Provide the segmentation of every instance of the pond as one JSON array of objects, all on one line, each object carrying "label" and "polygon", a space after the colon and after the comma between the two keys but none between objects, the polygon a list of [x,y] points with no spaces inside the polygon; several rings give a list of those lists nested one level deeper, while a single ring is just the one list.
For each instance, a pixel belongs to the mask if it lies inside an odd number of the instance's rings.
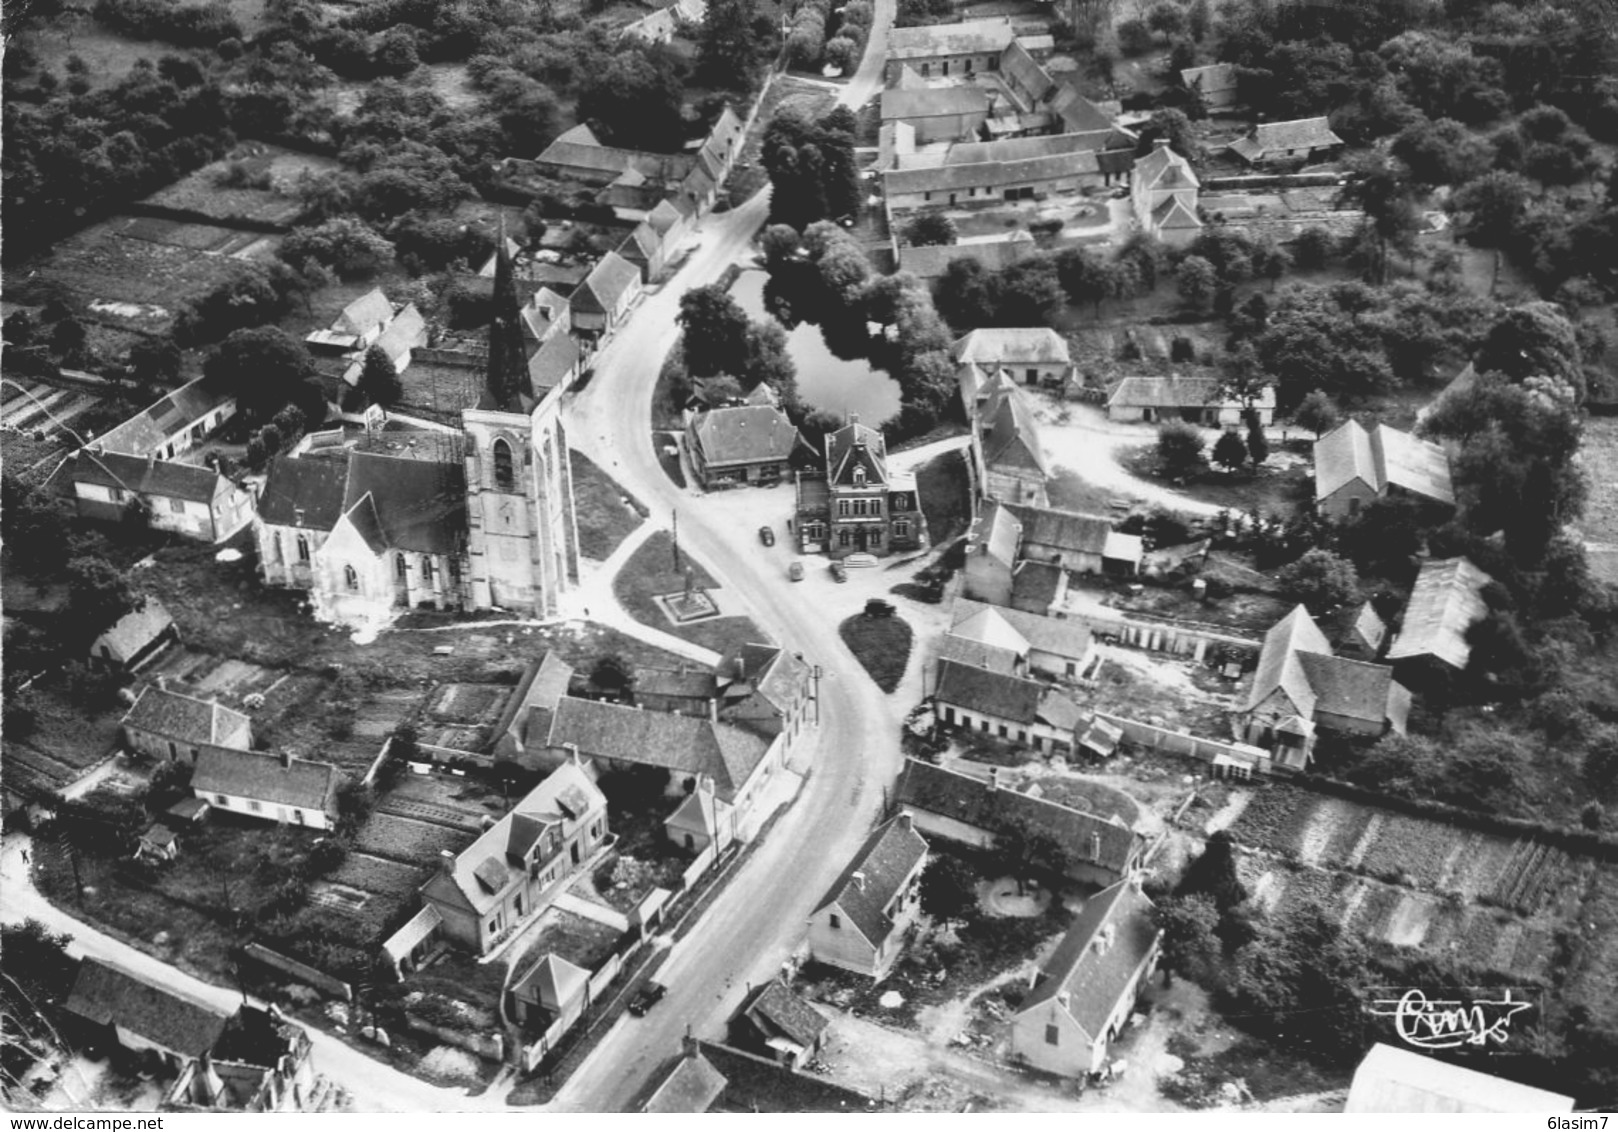
[{"label": "pond", "polygon": [[[820,327],[807,321],[787,330],[788,350],[797,368],[797,383],[800,396],[809,407],[847,414],[858,414],[862,423],[877,426],[896,416],[900,408],[900,390],[897,381],[862,358],[842,359],[832,351]],[[770,273],[757,269],[742,271],[729,292],[752,320],[772,319],[765,305],[764,292]]]}]

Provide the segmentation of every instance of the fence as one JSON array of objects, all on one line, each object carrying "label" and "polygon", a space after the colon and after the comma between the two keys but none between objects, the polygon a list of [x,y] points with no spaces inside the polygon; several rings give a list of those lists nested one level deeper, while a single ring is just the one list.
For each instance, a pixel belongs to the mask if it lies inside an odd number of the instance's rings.
[{"label": "fence", "polygon": [[417,1017],[407,1011],[405,1015],[406,1024],[412,1031],[430,1036],[442,1042],[470,1052],[485,1059],[498,1062],[503,1061],[505,1048],[503,1035],[498,1033],[488,1034],[469,1033],[444,1027]]},{"label": "fence", "polygon": [[711,843],[708,847],[701,851],[693,862],[682,874],[681,886],[683,891],[689,891],[697,881],[702,877],[718,856],[716,845]]},{"label": "fence", "polygon": [[314,968],[276,952],[258,943],[250,943],[244,949],[244,953],[249,957],[292,976],[302,982],[346,1002],[353,1000],[353,993],[350,985]]}]

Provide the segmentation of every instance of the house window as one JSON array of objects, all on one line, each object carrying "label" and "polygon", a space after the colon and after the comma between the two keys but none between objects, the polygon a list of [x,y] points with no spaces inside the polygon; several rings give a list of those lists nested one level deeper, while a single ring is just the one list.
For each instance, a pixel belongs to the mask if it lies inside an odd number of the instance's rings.
[{"label": "house window", "polygon": [[496,933],[498,921],[492,918],[488,925],[488,932],[491,934]]},{"label": "house window", "polygon": [[853,478],[856,486],[863,486],[866,481],[866,472],[864,468],[860,467],[856,467],[853,472]]},{"label": "house window", "polygon": [[847,547],[851,545],[852,541],[852,532],[845,528],[838,531],[838,543],[840,547]]},{"label": "house window", "polygon": [[1008,729],[1006,725],[1002,724],[998,726],[998,734],[1000,738],[1008,738]]},{"label": "house window", "polygon": [[460,575],[460,565],[458,559],[454,557],[448,558],[448,574],[452,583],[458,582]]},{"label": "house window", "polygon": [[310,550],[307,537],[303,535],[299,535],[297,539],[297,549],[298,559],[301,564],[308,564],[310,561]]},{"label": "house window", "polygon": [[1025,383],[1030,384],[1034,383],[1038,376],[1038,372],[1036,368],[1032,367],[1028,367],[1025,371]]},{"label": "house window", "polygon": [[829,927],[835,930],[840,930],[841,926],[841,920],[839,915],[835,913],[831,913],[828,917]]},{"label": "house window", "polygon": [[868,546],[872,549],[879,548],[882,544],[882,536],[881,532],[877,530],[872,530],[868,536]]},{"label": "house window", "polygon": [[846,499],[842,499],[838,501],[838,517],[848,517],[850,513],[850,501]]},{"label": "house window", "polygon": [[272,561],[276,564],[284,564],[284,554],[282,542],[280,534],[276,533],[272,537],[271,549],[272,553]]},{"label": "house window", "polygon": [[908,520],[898,520],[893,523],[893,535],[895,539],[905,539],[909,537],[910,533],[910,526]]},{"label": "house window", "polygon": [[931,197],[931,191],[924,191],[924,201],[930,201]]},{"label": "house window", "polygon": [[508,492],[515,491],[515,476],[512,449],[504,439],[497,439],[493,446],[494,483],[497,490]]},{"label": "house window", "polygon": [[229,804],[227,796],[220,794],[216,794],[214,797],[214,803],[219,806],[228,808]]},{"label": "house window", "polygon": [[406,556],[401,552],[396,555],[395,561],[396,577],[399,581],[403,581],[407,580],[408,566]]},{"label": "house window", "polygon": [[346,588],[351,592],[358,592],[359,588],[359,580],[357,572],[352,565],[344,565],[344,579]]},{"label": "house window", "polygon": [[424,555],[421,561],[421,571],[424,584],[431,584],[433,581],[433,562],[431,557]]},{"label": "house window", "polygon": [[1045,1038],[1046,1044],[1053,1046],[1059,1045],[1060,1030],[1058,1026],[1053,1024],[1048,1024],[1045,1030]]},{"label": "house window", "polygon": [[262,805],[258,800],[248,799],[248,807],[251,812],[256,813],[262,812]]},{"label": "house window", "polygon": [[968,74],[972,73],[974,68],[974,61],[970,58],[965,61],[965,69]]},{"label": "house window", "polygon": [[169,499],[169,506],[172,513],[183,514],[185,510],[185,505],[183,500],[177,499]]},{"label": "house window", "polygon": [[862,517],[867,515],[868,501],[864,499],[857,499],[853,501],[853,515]]}]

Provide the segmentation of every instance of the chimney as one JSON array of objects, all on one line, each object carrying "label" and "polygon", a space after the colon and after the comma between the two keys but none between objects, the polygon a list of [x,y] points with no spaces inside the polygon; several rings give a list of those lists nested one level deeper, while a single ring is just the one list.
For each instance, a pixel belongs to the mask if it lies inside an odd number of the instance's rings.
[{"label": "chimney", "polygon": [[1071,993],[1064,989],[1057,992],[1056,998],[1058,1005],[1065,1010],[1070,1008],[1071,1000]]},{"label": "chimney", "polygon": [[562,746],[568,753],[569,761],[575,765],[582,765],[582,760],[579,747],[576,743],[567,743]]},{"label": "chimney", "polygon": [[914,826],[912,814],[908,811],[902,811],[897,818],[899,828],[908,831],[913,830]]},{"label": "chimney", "polygon": [[1169,148],[1171,142],[1169,138],[1163,137],[1159,137],[1154,140],[1154,150],[1161,150]]},{"label": "chimney", "polygon": [[852,884],[857,891],[864,892],[866,884],[866,874],[862,871],[855,871],[852,875]]},{"label": "chimney", "polygon": [[456,859],[455,854],[448,850],[440,850],[439,855],[439,863],[441,871],[446,875],[452,875]]},{"label": "chimney", "polygon": [[1106,955],[1115,941],[1116,929],[1115,924],[1108,922],[1102,928],[1096,942],[1096,951],[1098,955]]},{"label": "chimney", "polygon": [[991,792],[999,789],[999,769],[996,767],[991,767],[989,771],[988,782],[988,788]]},{"label": "chimney", "polygon": [[1099,832],[1092,832],[1090,838],[1090,856],[1093,861],[1099,861],[1101,857],[1101,840]]},{"label": "chimney", "polygon": [[684,1055],[688,1057],[695,1057],[699,1052],[699,1048],[698,1043],[693,1034],[689,1024],[682,1039],[682,1046]]}]

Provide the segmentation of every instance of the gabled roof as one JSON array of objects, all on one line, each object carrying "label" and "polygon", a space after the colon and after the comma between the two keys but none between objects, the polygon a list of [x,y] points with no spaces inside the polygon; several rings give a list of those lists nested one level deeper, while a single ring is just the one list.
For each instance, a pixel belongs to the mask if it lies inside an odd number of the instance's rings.
[{"label": "gabled roof", "polygon": [[1351,630],[1365,646],[1373,651],[1380,649],[1387,633],[1387,626],[1370,601],[1365,601],[1355,617]]},{"label": "gabled roof", "polygon": [[856,467],[864,467],[866,474],[866,484],[874,487],[887,482],[885,439],[881,431],[861,424],[855,420],[827,436],[825,441],[827,474],[828,482],[834,485],[845,485],[853,483],[853,472]]},{"label": "gabled roof", "polygon": [[100,635],[92,645],[92,651],[98,653],[104,645],[112,652],[115,659],[133,656],[174,625],[173,619],[161,602],[152,597],[147,597],[142,607],[126,614]]},{"label": "gabled roof", "polygon": [[1466,634],[1470,627],[1487,616],[1488,608],[1481,591],[1494,579],[1462,556],[1449,559],[1426,561],[1421,567],[1405,610],[1401,628],[1387,654],[1388,661],[1432,656],[1458,670],[1465,669],[1471,654]]},{"label": "gabled roof", "polygon": [[753,642],[734,645],[721,659],[714,669],[714,682],[724,700],[732,702],[756,693],[782,712],[786,711],[802,693],[808,676],[808,666],[799,657],[773,645]]},{"label": "gabled roof", "polygon": [[987,669],[994,672],[1014,675],[1024,654],[1011,649],[953,635],[946,635],[939,644],[938,659],[955,661],[967,666]]},{"label": "gabled roof", "polygon": [[621,172],[630,167],[635,152],[604,146],[586,123],[580,123],[557,137],[536,159],[536,163],[573,167],[608,172]]},{"label": "gabled roof", "polygon": [[1014,512],[996,501],[989,501],[972,525],[968,540],[968,552],[984,554],[1009,567],[1014,563],[1024,527]]},{"label": "gabled roof", "polygon": [[74,456],[70,478],[72,482],[90,483],[134,492],[140,495],[153,495],[211,504],[224,479],[216,470],[202,465],[160,460],[109,451],[100,451],[92,447],[79,450]]},{"label": "gabled roof", "polygon": [[991,834],[1009,821],[1027,825],[1053,836],[1075,862],[1092,863],[1117,873],[1125,871],[1141,841],[1128,825],[1011,788],[998,786],[961,772],[912,758],[907,759],[895,793],[901,805],[956,820]]},{"label": "gabled roof", "polygon": [[86,957],[81,963],[65,1009],[98,1025],[115,1025],[162,1048],[183,1055],[198,1056],[210,1050],[224,1034],[230,1015],[220,1010],[93,957]]},{"label": "gabled roof", "polygon": [[902,159],[900,167],[883,172],[885,192],[890,196],[926,192],[945,192],[972,187],[992,187],[1083,175],[1127,170],[1133,158],[1121,153],[1118,171],[1104,166],[1101,151],[1118,148],[1123,137],[1115,130],[1096,131],[956,144],[941,156],[929,152]]},{"label": "gabled roof", "polygon": [[[1389,666],[1342,657],[1305,652],[1298,654],[1297,659],[1316,696],[1314,711],[1380,724],[1391,720],[1390,705],[1395,684],[1392,670]],[[1403,718],[1399,718],[1398,729],[1403,731]]]},{"label": "gabled roof", "polygon": [[1060,656],[1078,659],[1089,655],[1092,635],[1083,622],[1062,618],[1055,618],[1006,607],[993,606],[958,597],[952,610],[953,626],[949,633],[997,643],[972,627],[982,623],[980,619],[991,613],[996,621],[1013,631],[1027,648]]},{"label": "gabled roof", "polygon": [[1157,230],[1199,229],[1204,226],[1200,218],[1177,197],[1173,197],[1160,203],[1151,213],[1153,227]]},{"label": "gabled roof", "polygon": [[451,554],[458,551],[466,532],[465,473],[462,464],[410,459],[353,450],[348,458],[345,511],[350,513],[366,496],[370,496],[379,534],[387,548],[420,553]]},{"label": "gabled roof", "polygon": [[1324,500],[1357,478],[1379,495],[1391,486],[1440,502],[1453,504],[1455,499],[1447,453],[1443,447],[1380,423],[1369,431],[1352,418],[1314,442],[1316,499]]},{"label": "gabled roof", "polygon": [[528,365],[529,378],[536,398],[541,398],[550,390],[566,383],[578,365],[581,357],[577,342],[570,334],[558,333],[547,339],[529,360]]},{"label": "gabled roof", "polygon": [[1331,649],[1328,641],[1304,606],[1299,604],[1266,632],[1244,712],[1253,710],[1279,688],[1284,691],[1295,710],[1306,718],[1312,715],[1315,708],[1316,694],[1297,659],[1299,653],[1306,652],[1330,656]]},{"label": "gabled roof", "polygon": [[1048,72],[1031,56],[1025,43],[1014,39],[1001,54],[1000,69],[1002,77],[1008,80],[1010,85],[1019,90],[1032,102],[1037,103],[1045,99],[1055,87],[1055,83]]},{"label": "gabled roof", "polygon": [[956,341],[952,349],[955,360],[963,364],[970,363],[991,370],[1007,367],[1062,364],[1067,366],[1071,361],[1069,348],[1065,338],[1048,328],[985,328],[971,331]]},{"label": "gabled roof", "polygon": [[647,215],[645,223],[651,227],[660,237],[664,236],[684,218],[680,210],[666,198],[657,204]]},{"label": "gabled roof", "polygon": [[258,503],[258,516],[263,523],[329,532],[346,509],[344,503],[347,478],[347,463],[326,459],[301,459],[278,455],[272,460]]},{"label": "gabled roof", "polygon": [[1181,80],[1188,89],[1196,89],[1206,95],[1235,88],[1238,84],[1237,69],[1234,64],[1220,63],[1207,66],[1184,69],[1180,71]]},{"label": "gabled roof", "polygon": [[333,323],[331,329],[335,333],[360,337],[380,327],[393,318],[393,307],[381,288],[375,288],[347,305]]},{"label": "gabled roof", "polygon": [[1450,1064],[1404,1049],[1377,1042],[1356,1069],[1343,1112],[1349,1113],[1424,1114],[1477,1113],[1523,1114],[1572,1111],[1574,1098]]},{"label": "gabled roof", "polygon": [[169,393],[122,424],[102,435],[97,444],[107,451],[143,456],[155,451],[194,422],[235,400],[222,381],[204,376]]},{"label": "gabled roof", "polygon": [[889,820],[872,832],[815,910],[836,906],[870,944],[879,946],[893,930],[894,922],[885,911],[926,856],[927,842],[915,831],[910,815],[901,814]]},{"label": "gabled roof", "polygon": [[1102,108],[1083,96],[1071,85],[1060,84],[1049,102],[1050,108],[1061,120],[1064,132],[1071,133],[1099,132],[1118,129],[1113,117],[1105,112]]},{"label": "gabled roof", "polygon": [[1038,721],[1038,711],[1045,685],[1039,682],[967,666],[951,660],[941,660],[938,665],[935,698],[939,703],[960,708],[985,716],[1028,726]]},{"label": "gabled roof", "polygon": [[1151,901],[1129,880],[1123,880],[1091,897],[1041,971],[1040,977],[1017,1011],[1022,1015],[1053,1001],[1074,1019],[1089,1037],[1098,1038],[1104,1035],[1106,1023],[1129,988],[1133,977],[1149,955],[1160,934],[1150,917]]},{"label": "gabled roof", "polygon": [[148,684],[122,721],[125,726],[147,731],[191,745],[218,743],[250,721],[247,716],[223,705]]},{"label": "gabled roof", "polygon": [[883,120],[963,115],[989,112],[989,97],[984,90],[976,86],[954,86],[939,88],[905,89],[889,89],[881,94],[880,115]]},{"label": "gabled roof", "polygon": [[604,313],[614,309],[624,294],[641,280],[640,268],[614,252],[608,251],[585,278],[571,298],[571,303],[575,308]]},{"label": "gabled roof", "polygon": [[426,343],[426,321],[414,304],[406,304],[389,322],[375,343],[397,366],[408,353]]},{"label": "gabled roof", "polygon": [[[1108,398],[1108,407],[1116,405],[1132,407],[1172,408],[1219,406],[1224,407],[1241,407],[1237,400],[1221,394],[1221,383],[1217,378],[1172,375],[1155,377],[1141,376],[1124,377],[1113,389]],[[1266,386],[1255,402],[1258,407],[1274,407],[1274,388]]]},{"label": "gabled roof", "polygon": [[692,420],[691,433],[709,466],[787,460],[800,442],[799,432],[784,412],[767,404],[712,409],[699,414]]},{"label": "gabled roof", "polygon": [[647,1113],[706,1113],[723,1092],[727,1083],[725,1078],[699,1050],[682,1057],[655,1091],[642,1110]]},{"label": "gabled roof", "polygon": [[1048,477],[1050,470],[1041,442],[1034,408],[1026,392],[1002,374],[1001,379],[989,384],[987,399],[978,413],[983,460],[988,467],[1014,467],[1036,472]]},{"label": "gabled roof", "polygon": [[1022,522],[1025,554],[1035,547],[1105,556],[1109,548],[1109,539],[1114,533],[1111,519],[1052,508],[1011,505],[1010,509]]},{"label": "gabled roof", "polygon": [[958,603],[955,610],[955,620],[945,640],[961,640],[973,642],[996,649],[1007,651],[1024,658],[1029,650],[1029,642],[1007,622],[998,608],[970,603],[976,608],[964,609]]},{"label": "gabled roof", "polygon": [[1291,121],[1257,124],[1247,135],[1230,144],[1230,148],[1249,161],[1258,160],[1272,152],[1304,148],[1315,149],[1343,145],[1342,139],[1330,129],[1327,118],[1318,117]]},{"label": "gabled roof", "polygon": [[[596,784],[577,764],[568,761],[555,769],[507,814],[456,857],[446,877],[441,871],[423,885],[424,894],[449,882],[468,905],[481,915],[499,904],[506,888],[526,875],[527,852],[540,842],[546,829],[556,826],[564,839],[591,814],[603,810],[607,804]],[[514,845],[520,852],[512,856]]]},{"label": "gabled roof", "polygon": [[547,745],[558,750],[576,746],[583,756],[664,768],[685,775],[707,775],[713,779],[717,795],[730,802],[749,780],[770,747],[767,741],[741,728],[702,719],[568,697],[559,702],[553,718]]},{"label": "gabled roof", "polygon": [[536,1001],[552,1011],[561,1011],[582,992],[590,978],[590,972],[555,953],[547,953],[512,991],[516,996],[525,1000]]},{"label": "gabled roof", "polygon": [[894,28],[889,32],[888,58],[894,60],[955,55],[1000,53],[1015,40],[1015,32],[1009,21],[1002,17],[914,27]]},{"label": "gabled roof", "polygon": [[220,794],[246,798],[273,805],[331,812],[341,774],[336,766],[325,763],[210,745],[204,745],[199,750],[191,785],[197,796]]},{"label": "gabled roof", "polygon": [[742,1003],[738,1012],[763,1023],[789,1040],[804,1048],[813,1048],[829,1024],[829,1020],[791,990],[778,978],[754,990]]}]

